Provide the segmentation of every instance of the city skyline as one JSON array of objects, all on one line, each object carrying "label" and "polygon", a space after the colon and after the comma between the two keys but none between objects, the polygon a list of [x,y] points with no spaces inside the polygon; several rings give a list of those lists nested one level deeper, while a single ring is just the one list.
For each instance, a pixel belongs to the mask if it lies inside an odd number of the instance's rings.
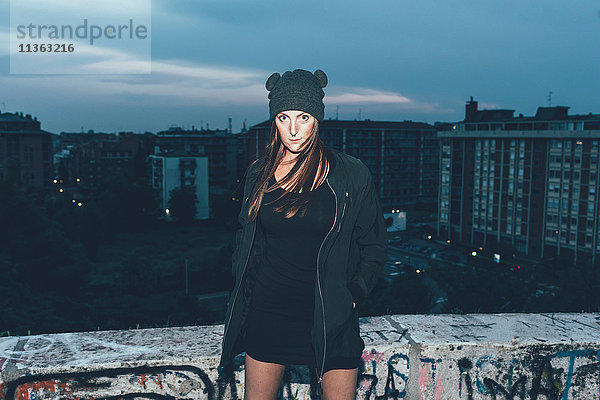
[{"label": "city skyline", "polygon": [[[296,68],[323,69],[330,78],[325,93],[325,118],[401,121],[405,119],[427,123],[459,121],[463,119],[464,103],[471,96],[478,100],[481,108],[509,108],[526,115],[533,115],[538,106],[557,105],[570,106],[570,114],[597,113],[600,108],[598,69],[600,65],[600,41],[581,40],[600,36],[600,7],[592,1],[581,1],[568,8],[557,1],[544,1],[543,6],[516,2],[469,4],[465,1],[446,3],[430,1],[416,3],[382,1],[376,5],[356,2],[339,2],[290,4],[283,8],[273,1],[245,3],[239,1],[171,2],[153,0],[152,5],[152,75],[17,75],[9,73],[9,12],[0,12],[0,84],[5,89],[0,96],[0,111],[30,113],[42,121],[42,129],[55,133],[63,131],[161,131],[172,126],[226,128],[228,118],[233,117],[233,132],[239,131],[244,120],[249,127],[268,119],[267,93],[263,85],[269,74]],[[0,10],[9,11],[10,0],[0,0]]]}]

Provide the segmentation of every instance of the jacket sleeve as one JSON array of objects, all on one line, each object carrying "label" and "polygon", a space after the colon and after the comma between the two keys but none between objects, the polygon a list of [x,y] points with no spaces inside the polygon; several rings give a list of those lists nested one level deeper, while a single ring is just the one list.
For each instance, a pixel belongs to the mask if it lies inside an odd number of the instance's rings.
[{"label": "jacket sleeve", "polygon": [[387,231],[380,204],[371,175],[365,166],[367,176],[365,180],[366,182],[360,199],[358,215],[355,225],[353,237],[359,249],[359,259],[357,267],[353,276],[348,284],[348,288],[353,296],[355,303],[359,304],[371,291],[375,285],[379,277],[384,264],[387,260]]}]

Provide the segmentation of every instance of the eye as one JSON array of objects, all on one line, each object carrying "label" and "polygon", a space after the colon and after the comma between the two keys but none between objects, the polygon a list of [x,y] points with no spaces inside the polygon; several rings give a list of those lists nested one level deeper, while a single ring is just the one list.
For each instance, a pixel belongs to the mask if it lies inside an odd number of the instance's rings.
[{"label": "eye", "polygon": [[310,116],[307,114],[303,114],[301,117],[302,121],[306,122],[310,120]]},{"label": "eye", "polygon": [[279,116],[278,114],[278,118],[281,122],[282,121],[286,120],[287,116],[284,114],[280,114]]}]

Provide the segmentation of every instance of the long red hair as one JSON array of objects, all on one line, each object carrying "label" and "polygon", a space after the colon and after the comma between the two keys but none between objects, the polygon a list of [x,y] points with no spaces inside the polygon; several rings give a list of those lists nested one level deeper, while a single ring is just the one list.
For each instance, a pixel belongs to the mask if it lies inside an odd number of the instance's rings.
[{"label": "long red hair", "polygon": [[277,213],[285,211],[285,218],[290,218],[300,211],[303,216],[312,195],[312,190],[322,184],[326,177],[328,168],[325,146],[319,136],[319,121],[315,119],[310,138],[297,156],[294,165],[282,180],[271,186],[268,183],[282,160],[285,152],[285,148],[281,141],[275,120],[272,121],[269,142],[267,146],[262,164],[257,172],[257,176],[252,191],[248,216],[250,221],[255,220],[261,205],[264,193],[273,191],[281,186],[287,188],[273,203],[281,201],[274,209]]}]

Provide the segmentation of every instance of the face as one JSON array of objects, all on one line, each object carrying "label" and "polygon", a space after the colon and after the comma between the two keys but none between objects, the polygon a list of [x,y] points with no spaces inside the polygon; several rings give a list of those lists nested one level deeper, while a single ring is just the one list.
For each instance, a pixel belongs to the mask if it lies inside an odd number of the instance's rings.
[{"label": "face", "polygon": [[312,131],[316,120],[312,115],[302,111],[292,110],[281,112],[275,116],[275,121],[280,139],[283,144],[286,151],[285,157],[295,157],[303,148],[312,135]]}]

